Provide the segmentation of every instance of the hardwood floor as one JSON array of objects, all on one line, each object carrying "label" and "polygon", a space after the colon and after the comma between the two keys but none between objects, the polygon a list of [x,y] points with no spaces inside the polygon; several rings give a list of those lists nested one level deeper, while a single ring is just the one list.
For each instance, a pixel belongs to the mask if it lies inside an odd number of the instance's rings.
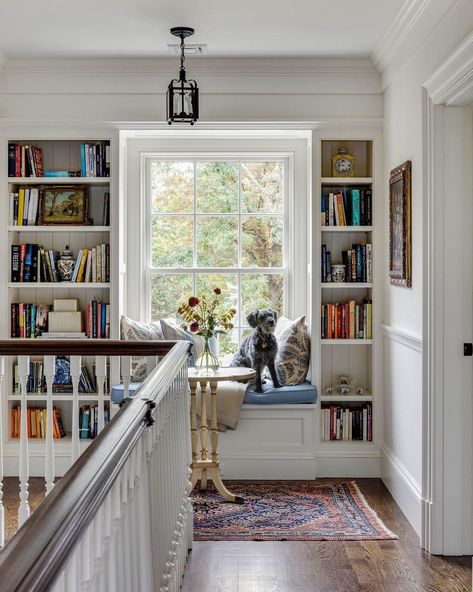
[{"label": "hardwood floor", "polygon": [[[367,500],[387,526],[400,537],[397,541],[339,542],[194,542],[181,592],[471,592],[471,557],[443,557],[431,556],[420,549],[417,536],[381,481],[377,479],[357,479],[358,483]],[[6,478],[4,486],[4,496],[8,538],[15,532],[18,501],[18,479]],[[42,500],[45,480],[37,478],[30,481],[30,502],[33,508]]]},{"label": "hardwood floor", "polygon": [[398,535],[398,541],[329,542],[194,542],[181,592],[415,592],[471,592],[471,557],[451,557],[447,558],[431,556],[420,549],[417,536],[381,481],[377,479],[357,479],[358,483],[369,504],[374,508],[387,527]]}]

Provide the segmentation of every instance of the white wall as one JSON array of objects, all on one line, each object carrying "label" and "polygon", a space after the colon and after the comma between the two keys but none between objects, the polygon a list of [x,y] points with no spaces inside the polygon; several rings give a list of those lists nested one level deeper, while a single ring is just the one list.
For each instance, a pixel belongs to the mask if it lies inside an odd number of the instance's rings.
[{"label": "white wall", "polygon": [[[403,333],[419,341],[422,335],[423,227],[423,161],[425,157],[422,134],[423,111],[422,100],[422,86],[448,56],[473,29],[473,3],[469,0],[433,0],[428,4],[433,28],[427,33],[422,27],[422,18],[413,26],[410,39],[404,43],[412,48],[409,56],[403,55],[400,64],[393,58],[383,77],[384,101],[385,176],[386,188],[390,170],[408,159],[412,161],[412,287],[408,289],[390,286],[388,276],[388,250],[385,242],[384,322],[387,326],[384,355],[385,416],[384,431],[385,457],[382,464],[385,481],[419,533],[421,507],[418,493],[421,489],[422,473],[422,355],[411,349],[408,338],[405,343],[393,340],[393,334]],[[388,196],[386,192],[385,201],[386,237],[388,225]],[[432,16],[435,7],[438,11]]]}]

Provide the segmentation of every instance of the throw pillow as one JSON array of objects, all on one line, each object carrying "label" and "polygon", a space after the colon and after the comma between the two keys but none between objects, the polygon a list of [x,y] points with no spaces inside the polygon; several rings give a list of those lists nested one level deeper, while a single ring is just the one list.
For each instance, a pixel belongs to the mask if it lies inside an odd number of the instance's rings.
[{"label": "throw pillow", "polygon": [[308,328],[305,322],[305,315],[292,322],[285,318],[278,331],[279,322],[275,332],[278,343],[278,351],[275,364],[278,377],[281,383],[286,386],[291,386],[303,383],[307,376],[310,363],[310,336]]},{"label": "throw pillow", "polygon": [[193,346],[191,349],[189,360],[189,367],[195,366],[195,361],[203,350],[204,346],[204,338],[201,336],[193,334],[184,330],[170,321],[169,319],[161,320],[161,325],[164,337],[167,340],[186,340],[192,342]]},{"label": "throw pillow", "polygon": [[[125,316],[121,316],[121,339],[132,341],[151,340],[162,340],[164,337],[160,321],[148,323],[134,320]],[[145,380],[147,375],[147,357],[135,356],[132,359],[132,382],[141,382]]]}]

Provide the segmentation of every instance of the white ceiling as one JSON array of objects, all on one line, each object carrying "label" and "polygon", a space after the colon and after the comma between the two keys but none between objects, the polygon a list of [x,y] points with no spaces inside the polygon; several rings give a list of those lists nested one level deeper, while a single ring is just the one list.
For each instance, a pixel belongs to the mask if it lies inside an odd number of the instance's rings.
[{"label": "white ceiling", "polygon": [[5,58],[78,57],[151,57],[168,55],[166,44],[177,40],[169,34],[170,27],[182,25],[195,27],[196,33],[188,42],[207,44],[209,57],[265,57],[370,56],[406,0],[26,0],[16,1],[0,0],[0,52]]}]

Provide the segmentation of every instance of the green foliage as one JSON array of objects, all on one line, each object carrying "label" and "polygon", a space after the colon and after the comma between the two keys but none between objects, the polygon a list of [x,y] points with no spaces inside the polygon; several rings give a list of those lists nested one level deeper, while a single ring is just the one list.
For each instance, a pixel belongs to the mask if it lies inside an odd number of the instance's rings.
[{"label": "green foliage", "polygon": [[[152,265],[158,267],[193,267],[194,232],[196,233],[197,263],[198,267],[237,267],[239,258],[242,267],[283,267],[284,168],[282,162],[197,162],[195,167],[196,203],[196,228],[193,221],[194,164],[190,162],[153,162],[151,169],[151,185],[154,219],[152,223]],[[151,303],[153,320],[165,317],[176,317],[178,304],[186,300],[190,294],[210,293],[214,286],[222,287],[220,299],[225,309],[234,308],[239,311],[236,322],[236,328],[219,337],[220,356],[227,363],[235,351],[247,324],[246,317],[253,309],[270,306],[282,314],[284,279],[282,274],[243,273],[240,277],[240,287],[236,273],[212,274],[185,272],[177,274],[165,274],[153,275],[151,281]],[[241,195],[241,218],[238,217],[239,182]],[[188,216],[160,216],[161,213],[191,214]],[[238,252],[239,234],[241,238],[240,256]]]}]

